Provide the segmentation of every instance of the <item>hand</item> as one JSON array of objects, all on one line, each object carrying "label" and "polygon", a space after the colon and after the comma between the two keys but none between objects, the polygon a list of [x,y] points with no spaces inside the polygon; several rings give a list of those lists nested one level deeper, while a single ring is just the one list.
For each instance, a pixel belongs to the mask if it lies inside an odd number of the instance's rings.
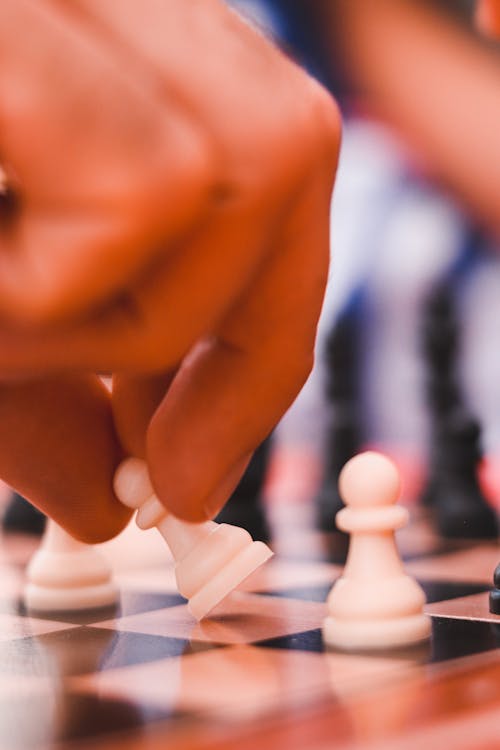
[{"label": "hand", "polygon": [[499,0],[479,0],[476,4],[476,22],[481,31],[487,34],[497,38],[500,36],[500,4]]},{"label": "hand", "polygon": [[238,480],[251,453],[292,401],[311,368],[316,324],[327,277],[329,206],[339,142],[339,117],[330,97],[309,77],[217,0],[198,2],[147,0],[76,0],[72,4],[8,0],[0,7],[0,154],[19,200],[7,217],[1,237],[0,272],[0,371],[6,376],[79,370],[116,372],[113,402],[118,432],[127,452],[148,457],[153,482],[161,500],[177,515],[195,522],[215,514]]},{"label": "hand", "polygon": [[39,379],[31,382],[20,382],[0,385],[0,476],[46,514],[50,516],[76,538],[88,543],[97,543],[115,536],[130,519],[131,512],[114,497],[112,482],[114,472],[123,456],[114,428],[108,391],[96,376],[82,374]]}]

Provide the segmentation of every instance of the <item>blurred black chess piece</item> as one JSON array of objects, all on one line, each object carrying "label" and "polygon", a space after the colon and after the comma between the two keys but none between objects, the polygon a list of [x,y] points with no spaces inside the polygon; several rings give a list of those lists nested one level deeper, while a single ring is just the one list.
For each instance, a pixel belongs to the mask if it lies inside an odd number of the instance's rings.
[{"label": "blurred black chess piece", "polygon": [[495,569],[493,581],[494,583],[494,588],[490,591],[489,600],[490,608],[490,612],[494,614],[500,615],[500,562]]},{"label": "blurred black chess piece", "polygon": [[239,484],[234,491],[228,502],[215,519],[218,523],[226,523],[244,528],[250,533],[253,539],[266,542],[270,540],[270,530],[266,514],[263,495],[263,491],[268,467],[272,438],[268,437],[256,450]]},{"label": "blurred black chess piece", "polygon": [[46,519],[45,515],[36,508],[23,497],[17,493],[13,492],[6,507],[2,520],[3,530],[36,535],[42,535],[45,527]]},{"label": "blurred black chess piece", "polygon": [[330,409],[330,422],[326,444],[326,458],[325,471],[322,484],[316,499],[317,519],[318,528],[325,531],[335,531],[335,514],[344,506],[338,491],[338,477],[345,463],[358,452],[361,442],[361,422],[359,400],[359,325],[358,316],[355,310],[348,310],[337,321],[327,339],[325,354],[327,375],[326,393]]},{"label": "blurred black chess piece", "polygon": [[459,348],[459,328],[453,286],[449,280],[438,284],[432,291],[425,305],[422,337],[423,353],[427,376],[426,388],[431,420],[431,432],[428,480],[421,500],[433,510],[438,531],[445,537],[492,538],[497,536],[498,530],[496,514],[483,496],[478,480],[478,468],[482,456],[480,444],[481,430],[478,422],[468,409],[464,400],[457,377],[457,360]]}]

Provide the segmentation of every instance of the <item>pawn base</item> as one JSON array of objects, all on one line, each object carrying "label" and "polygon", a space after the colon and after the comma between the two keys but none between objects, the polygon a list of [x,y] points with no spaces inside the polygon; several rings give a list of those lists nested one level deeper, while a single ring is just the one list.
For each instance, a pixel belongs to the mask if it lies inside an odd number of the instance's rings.
[{"label": "pawn base", "polygon": [[423,642],[430,638],[431,630],[430,618],[423,613],[403,617],[388,619],[356,621],[331,617],[326,618],[323,625],[323,637],[326,644],[345,651],[384,650],[398,648]]},{"label": "pawn base", "polygon": [[101,608],[115,605],[119,597],[119,592],[116,586],[111,582],[103,583],[72,588],[42,586],[34,583],[29,583],[25,588],[23,597],[25,606],[28,610],[41,612],[76,611]]},{"label": "pawn base", "polygon": [[51,549],[50,544],[42,545],[31,559],[26,572],[26,584],[23,595],[24,603],[28,609],[43,612],[68,611],[78,611],[115,605],[119,597],[119,592],[113,581],[111,567],[102,553],[94,547],[82,544],[66,536],[64,532],[53,525],[49,527],[49,534],[58,534],[58,543],[63,546],[58,550]]},{"label": "pawn base", "polygon": [[198,621],[202,619],[217,605],[221,602],[251,574],[271,557],[273,553],[267,545],[259,541],[255,541],[244,548],[235,556],[200,589],[191,597],[188,603],[189,610]]}]

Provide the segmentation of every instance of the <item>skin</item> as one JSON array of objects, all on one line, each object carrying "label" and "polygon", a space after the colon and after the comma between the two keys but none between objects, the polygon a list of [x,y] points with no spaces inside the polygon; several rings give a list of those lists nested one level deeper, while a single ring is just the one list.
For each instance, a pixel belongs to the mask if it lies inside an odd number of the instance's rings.
[{"label": "skin", "polygon": [[[342,15],[343,38],[350,40],[343,50],[352,80],[371,108],[402,133],[437,181],[456,196],[490,232],[500,233],[499,191],[500,177],[500,153],[496,123],[500,121],[500,57],[497,49],[428,4],[414,0],[379,0],[375,3],[344,0],[337,0],[336,7]],[[323,6],[326,29],[333,5],[325,2]],[[490,10],[498,9],[497,3],[487,3]]]},{"label": "skin", "polygon": [[112,474],[122,455],[113,425],[109,404],[109,394],[98,379],[91,375],[81,375],[70,378],[49,378],[27,383],[19,383],[0,389],[0,476],[46,513],[54,509],[58,522],[77,538],[93,543],[112,536],[128,522],[131,513],[115,499],[112,490]]},{"label": "skin", "polygon": [[[147,458],[156,493],[171,512],[194,523],[215,515],[235,487],[256,445],[266,436],[297,394],[311,368],[316,326],[328,272],[330,199],[340,140],[340,120],[336,106],[321,87],[218,0],[140,0],[73,0],[3,0],[0,6],[0,157],[12,195],[0,217],[0,403],[1,474],[35,503],[78,538],[93,542],[115,535],[129,518],[111,492],[112,474],[123,453]],[[113,373],[112,401],[91,373]],[[19,476],[18,467],[26,451],[30,456]],[[77,465],[83,473],[80,483],[71,474]],[[50,477],[39,469],[52,461]]]},{"label": "skin", "polygon": [[496,38],[500,37],[500,4],[499,0],[479,0],[476,6],[476,20],[478,27],[485,33]]}]

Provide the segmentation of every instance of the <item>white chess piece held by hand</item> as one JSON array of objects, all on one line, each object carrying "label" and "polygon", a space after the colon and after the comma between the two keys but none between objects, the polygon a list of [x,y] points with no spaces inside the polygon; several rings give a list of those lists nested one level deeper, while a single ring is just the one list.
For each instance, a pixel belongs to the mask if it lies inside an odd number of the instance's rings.
[{"label": "white chess piece held by hand", "polygon": [[136,523],[142,530],[156,526],[168,545],[176,562],[175,571],[179,592],[188,600],[188,606],[195,619],[201,620],[255,570],[272,556],[272,551],[262,542],[253,540],[246,530],[226,524],[218,524],[212,521],[196,524],[184,522],[169,514],[156,496],[150,481],[146,463],[139,458],[129,457],[122,462],[115,473],[114,486],[116,496],[126,506],[137,510]]}]

